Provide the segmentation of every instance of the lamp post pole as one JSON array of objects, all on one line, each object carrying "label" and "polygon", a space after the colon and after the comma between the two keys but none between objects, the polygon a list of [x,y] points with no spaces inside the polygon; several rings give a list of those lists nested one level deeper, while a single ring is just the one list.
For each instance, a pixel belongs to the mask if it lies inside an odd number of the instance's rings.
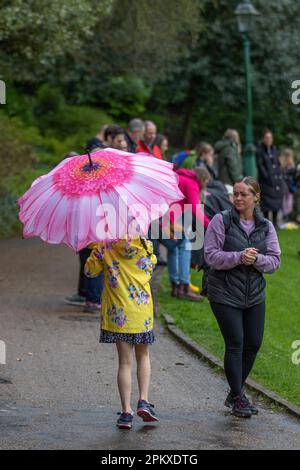
[{"label": "lamp post pole", "polygon": [[257,175],[253,129],[252,95],[252,83],[251,62],[250,45],[249,32],[251,31],[252,21],[255,16],[259,14],[251,2],[251,0],[243,0],[236,8],[234,12],[237,18],[239,32],[241,33],[243,42],[243,48],[245,68],[246,86],[246,129],[245,140],[244,163],[244,171],[246,175],[256,177]]},{"label": "lamp post pole", "polygon": [[244,59],[245,65],[246,89],[246,127],[245,140],[244,163],[244,171],[246,176],[251,176],[256,177],[257,175],[254,141],[253,130],[253,116],[252,93],[252,81],[251,68],[250,41],[247,33],[242,34],[243,40]]}]

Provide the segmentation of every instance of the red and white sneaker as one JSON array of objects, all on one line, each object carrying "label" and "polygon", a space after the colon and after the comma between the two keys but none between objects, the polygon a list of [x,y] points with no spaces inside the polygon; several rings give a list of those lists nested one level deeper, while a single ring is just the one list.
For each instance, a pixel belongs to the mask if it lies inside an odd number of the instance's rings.
[{"label": "red and white sneaker", "polygon": [[148,401],[143,400],[139,400],[138,402],[137,409],[137,415],[142,418],[144,422],[150,422],[159,421],[159,420],[154,410],[154,405],[147,402]]},{"label": "red and white sneaker", "polygon": [[123,412],[120,415],[120,416],[117,421],[117,425],[119,429],[131,429],[132,425],[133,417],[133,412],[129,413]]}]

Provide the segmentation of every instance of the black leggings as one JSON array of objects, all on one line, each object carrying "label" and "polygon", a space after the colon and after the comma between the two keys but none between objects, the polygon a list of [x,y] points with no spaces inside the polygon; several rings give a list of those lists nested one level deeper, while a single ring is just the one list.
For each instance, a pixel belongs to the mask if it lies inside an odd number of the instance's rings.
[{"label": "black leggings", "polygon": [[211,302],[211,307],[218,323],[225,342],[225,348],[224,367],[226,376],[233,396],[240,395],[245,382],[252,368],[263,339],[265,316],[265,302],[249,308],[241,309],[218,303]]},{"label": "black leggings", "polygon": [[92,250],[88,248],[85,248],[79,251],[80,267],[79,277],[78,286],[78,295],[85,297],[86,297],[88,289],[88,278],[85,276],[84,271],[84,267],[88,257],[90,256]]}]

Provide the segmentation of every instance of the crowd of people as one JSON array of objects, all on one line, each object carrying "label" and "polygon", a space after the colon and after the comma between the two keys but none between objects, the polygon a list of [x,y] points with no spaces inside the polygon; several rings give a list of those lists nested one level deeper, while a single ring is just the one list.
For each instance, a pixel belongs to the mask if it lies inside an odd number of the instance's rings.
[{"label": "crowd of people", "polygon": [[[117,124],[103,125],[97,134],[86,144],[87,151],[92,152],[108,147],[132,153],[139,153],[171,161],[178,176],[179,186],[185,198],[179,204],[189,204],[192,209],[193,221],[197,221],[207,229],[209,222],[215,214],[232,207],[234,184],[243,179],[242,148],[239,133],[234,129],[227,129],[222,138],[213,145],[201,141],[194,149],[181,151],[171,156],[168,155],[169,142],[167,136],[157,133],[156,123],[135,118],[130,120],[125,130]],[[283,223],[291,221],[300,222],[300,165],[297,167],[293,150],[285,147],[279,154],[275,145],[272,132],[267,128],[263,133],[261,142],[257,147],[256,156],[258,179],[261,189],[260,207],[265,217],[272,220],[276,229]],[[149,237],[153,243],[158,265],[167,265],[171,287],[171,295],[179,299],[201,302],[206,294],[206,266],[203,249],[191,250],[189,238],[179,229],[179,236],[167,238],[149,229]],[[75,305],[83,305],[85,312],[94,312],[100,309],[103,284],[102,274],[98,279],[87,280],[83,272],[83,266],[91,250],[87,248],[79,252],[80,262],[80,274],[77,294],[66,298],[66,302]],[[190,268],[204,269],[202,289],[190,282]],[[160,244],[166,247],[167,253],[167,261],[161,254]],[[204,215],[196,209],[200,200],[204,205]]]},{"label": "crowd of people", "polygon": [[[123,411],[117,423],[120,428],[130,429],[134,414],[131,407],[131,372],[133,347],[137,359],[139,394],[137,413],[144,421],[157,421],[158,417],[148,399],[150,371],[149,345],[154,342],[153,327],[153,306],[149,284],[155,264],[167,265],[171,288],[171,295],[179,300],[201,302],[207,297],[224,339],[225,346],[224,369],[230,389],[224,402],[236,417],[247,418],[258,413],[258,409],[245,393],[244,384],[253,366],[263,338],[265,313],[265,282],[263,274],[275,272],[280,266],[281,253],[276,231],[279,226],[279,217],[284,222],[291,220],[299,222],[299,174],[292,149],[284,149],[279,155],[275,145],[272,132],[266,128],[256,152],[258,180],[243,174],[242,148],[238,131],[229,128],[214,146],[202,141],[191,151],[184,150],[167,159],[168,141],[166,136],[158,134],[155,122],[138,119],[130,120],[126,130],[116,125],[105,125],[87,145],[88,152],[109,148],[140,154],[141,158],[153,157],[172,161],[183,198],[176,203],[181,209],[180,223],[170,208],[168,215],[171,229],[168,236],[164,237],[164,223],[160,223],[150,227],[147,239],[121,241],[109,246],[97,244],[80,251],[80,274],[77,294],[65,299],[71,305],[84,305],[84,312],[100,312],[102,303],[101,343],[116,343],[119,357],[118,384]],[[202,248],[190,249],[196,232],[193,227],[199,223],[204,233]],[[201,288],[190,283],[192,268],[203,271]],[[190,211],[190,231],[186,234],[185,213],[186,204]],[[162,244],[166,248],[167,262],[161,257]],[[137,301],[139,308],[133,308],[128,299]],[[143,310],[143,319],[137,312]],[[118,279],[121,270],[124,275]]]},{"label": "crowd of people", "polygon": [[115,124],[102,126],[96,136],[87,143],[87,148],[90,152],[108,147],[132,153],[142,153],[152,155],[160,159],[163,159],[168,149],[168,140],[166,136],[157,133],[157,126],[151,121],[143,121],[137,118],[129,121],[128,125],[126,130]]},{"label": "crowd of people", "polygon": [[[168,153],[169,144],[167,136],[157,133],[157,127],[153,121],[144,121],[137,118],[129,121],[127,128],[123,129],[118,125],[103,125],[97,135],[88,142],[87,148],[90,152],[108,147],[133,153],[141,153],[148,154],[160,159],[166,159],[173,162],[175,171],[185,169],[205,168],[208,172],[211,180],[221,181],[226,187],[227,195],[232,196],[232,188],[236,181],[240,181],[243,175],[242,154],[242,148],[239,133],[233,129],[228,129],[220,140],[213,145],[206,142],[200,142],[194,149],[181,151],[170,157]],[[261,208],[265,216],[272,219],[277,229],[280,222],[296,221],[300,224],[300,165],[297,165],[293,149],[285,148],[279,153],[274,142],[273,134],[269,129],[265,129],[261,141],[256,150],[256,159],[258,178],[262,192]]]}]

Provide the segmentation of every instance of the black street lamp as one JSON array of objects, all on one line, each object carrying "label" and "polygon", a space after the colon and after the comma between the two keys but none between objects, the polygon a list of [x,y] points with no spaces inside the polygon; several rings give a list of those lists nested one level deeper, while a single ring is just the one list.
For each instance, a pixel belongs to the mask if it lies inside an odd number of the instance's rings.
[{"label": "black street lamp", "polygon": [[255,7],[251,4],[250,0],[245,0],[238,5],[235,11],[235,15],[237,16],[238,26],[239,32],[241,33],[243,40],[244,58],[245,64],[246,86],[247,108],[246,131],[246,142],[244,156],[244,168],[246,176],[256,176],[256,170],[255,151],[253,133],[253,122],[252,99],[252,84],[251,65],[250,42],[249,36],[252,26],[253,18],[259,14]]}]

